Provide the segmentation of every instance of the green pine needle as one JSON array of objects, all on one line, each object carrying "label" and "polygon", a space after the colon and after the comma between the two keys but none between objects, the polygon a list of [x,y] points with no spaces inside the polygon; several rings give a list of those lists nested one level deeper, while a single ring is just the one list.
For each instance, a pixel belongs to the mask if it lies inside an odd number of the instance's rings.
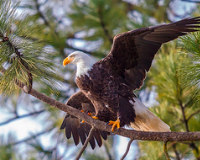
[{"label": "green pine needle", "polygon": [[[0,76],[0,93],[7,94],[13,93],[13,91],[17,89],[14,82],[16,78],[17,79],[26,84],[30,84],[30,80],[27,73],[31,72],[34,83],[36,81],[45,85],[48,84],[47,86],[58,85],[58,81],[62,81],[62,78],[55,73],[54,68],[58,67],[50,57],[51,57],[54,51],[50,51],[46,49],[46,44],[43,42],[36,36],[39,31],[38,28],[31,27],[30,18],[28,21],[25,15],[24,20],[19,20],[16,13],[16,9],[19,4],[12,6],[10,1],[0,4],[0,38],[1,36],[0,49],[1,54],[0,61],[0,68],[2,67],[6,68],[6,72]],[[34,17],[32,17],[32,18],[34,22]],[[39,29],[43,29],[40,26]]]}]

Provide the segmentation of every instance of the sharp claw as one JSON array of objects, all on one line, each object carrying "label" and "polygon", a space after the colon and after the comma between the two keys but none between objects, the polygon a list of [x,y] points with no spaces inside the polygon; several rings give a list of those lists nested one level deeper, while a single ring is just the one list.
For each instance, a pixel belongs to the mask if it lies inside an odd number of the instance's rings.
[{"label": "sharp claw", "polygon": [[114,121],[110,121],[109,120],[108,125],[113,125],[114,123]]},{"label": "sharp claw", "polygon": [[83,121],[82,119],[81,123],[85,123],[84,119]]},{"label": "sharp claw", "polygon": [[99,118],[95,116],[91,117],[94,119],[98,119]]}]

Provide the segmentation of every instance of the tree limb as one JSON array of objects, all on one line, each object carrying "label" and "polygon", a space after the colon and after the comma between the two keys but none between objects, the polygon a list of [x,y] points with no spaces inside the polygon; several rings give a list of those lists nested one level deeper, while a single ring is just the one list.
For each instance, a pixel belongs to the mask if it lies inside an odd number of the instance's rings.
[{"label": "tree limb", "polygon": [[[119,135],[124,136],[122,137],[127,137],[131,139],[140,140],[159,141],[200,141],[200,132],[149,132],[130,130],[122,128],[119,129],[114,131],[113,133]],[[99,120],[96,120],[84,113],[70,106],[64,104],[47,96],[44,94],[32,89],[30,93],[30,95],[31,95],[40,100],[67,113],[74,116],[78,117],[78,118],[83,120],[87,123],[94,126],[97,129],[103,130],[109,132],[111,131],[111,126],[104,122]],[[17,83],[15,84],[23,90],[23,86],[24,87],[23,83]]]},{"label": "tree limb", "polygon": [[131,145],[134,139],[130,139],[130,141],[128,143],[126,151],[120,160],[124,160],[124,159],[127,155],[129,151]]}]

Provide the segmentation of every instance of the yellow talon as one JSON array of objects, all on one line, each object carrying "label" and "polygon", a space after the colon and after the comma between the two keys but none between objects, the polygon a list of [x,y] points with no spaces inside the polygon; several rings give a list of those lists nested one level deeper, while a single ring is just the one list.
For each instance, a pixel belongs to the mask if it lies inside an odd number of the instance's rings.
[{"label": "yellow talon", "polygon": [[94,119],[98,119],[99,118],[95,116],[91,117]]},{"label": "yellow talon", "polygon": [[[91,112],[89,112],[86,114],[90,116],[94,119],[98,119],[98,117],[94,116],[92,116]],[[84,123],[86,121],[82,120],[81,123]],[[81,111],[82,113],[86,113],[82,110]]]},{"label": "yellow talon", "polygon": [[109,121],[109,125],[112,125],[112,129],[111,129],[112,131],[113,133],[116,126],[118,130],[120,127],[120,120],[118,119],[115,121]]}]

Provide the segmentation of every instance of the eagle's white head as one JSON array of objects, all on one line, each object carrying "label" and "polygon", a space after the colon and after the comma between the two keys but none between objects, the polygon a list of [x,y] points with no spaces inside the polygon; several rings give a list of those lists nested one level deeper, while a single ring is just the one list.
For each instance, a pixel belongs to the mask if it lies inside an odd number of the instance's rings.
[{"label": "eagle's white head", "polygon": [[70,63],[75,64],[77,66],[77,70],[76,77],[78,77],[82,75],[87,74],[87,72],[91,69],[93,65],[96,61],[90,56],[89,55],[84,53],[80,51],[74,51],[76,52],[72,52],[68,57],[64,59],[63,63],[63,67],[64,66]]}]

